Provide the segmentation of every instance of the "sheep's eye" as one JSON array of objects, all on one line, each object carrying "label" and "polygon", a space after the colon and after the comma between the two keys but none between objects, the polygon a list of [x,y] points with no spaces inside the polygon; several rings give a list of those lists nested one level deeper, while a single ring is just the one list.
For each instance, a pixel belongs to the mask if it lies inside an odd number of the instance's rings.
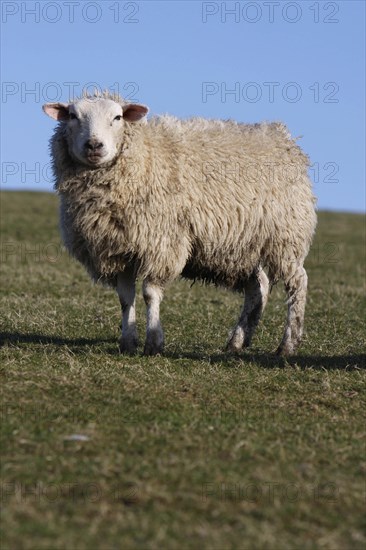
[{"label": "sheep's eye", "polygon": [[118,115],[113,119],[118,121],[122,119],[122,116],[120,115]]},{"label": "sheep's eye", "polygon": [[73,113],[69,113],[69,119],[72,120],[77,119],[77,116]]}]

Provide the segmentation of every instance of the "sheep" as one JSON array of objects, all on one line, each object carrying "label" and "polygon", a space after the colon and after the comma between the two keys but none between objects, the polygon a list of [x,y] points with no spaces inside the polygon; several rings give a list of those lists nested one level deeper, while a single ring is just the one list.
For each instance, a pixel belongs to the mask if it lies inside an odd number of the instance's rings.
[{"label": "sheep", "polygon": [[137,278],[141,278],[147,318],[144,354],[155,355],[163,352],[164,336],[159,316],[160,305],[166,285],[178,277],[208,282],[246,294],[240,319],[230,334],[226,350],[236,353],[249,346],[266,304],[269,289],[281,279],[284,283],[288,298],[288,311],[284,335],[276,353],[286,355],[295,353],[302,337],[307,287],[307,275],[303,266],[316,226],[315,200],[307,173],[309,161],[283,123],[251,124],[196,118],[182,120],[166,115],[147,120],[148,106],[124,101],[121,97],[107,91],[80,97],[68,103],[48,103],[43,106],[44,112],[59,123],[50,142],[56,190],[60,197],[60,226],[65,248],[86,268],[93,280],[111,286],[117,291],[122,310],[121,353],[133,354],[137,352],[138,341],[135,310],[135,287]]}]

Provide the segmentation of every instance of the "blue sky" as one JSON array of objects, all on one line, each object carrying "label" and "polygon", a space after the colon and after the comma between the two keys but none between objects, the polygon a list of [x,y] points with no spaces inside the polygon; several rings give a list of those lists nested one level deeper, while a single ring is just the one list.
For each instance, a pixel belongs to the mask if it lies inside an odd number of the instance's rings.
[{"label": "blue sky", "polygon": [[152,114],[169,113],[181,117],[200,116],[250,122],[281,120],[286,123],[294,136],[303,136],[300,142],[314,164],[310,172],[320,209],[363,211],[365,204],[365,1],[274,1],[242,2],[160,1],[128,2],[113,0],[95,1],[44,1],[16,2],[3,0],[1,4],[2,38],[2,97],[1,160],[3,188],[52,190],[52,180],[49,168],[48,143],[54,124],[41,110],[42,104],[49,101],[66,101],[70,95],[78,95],[86,87],[112,88],[131,100],[147,103]]}]

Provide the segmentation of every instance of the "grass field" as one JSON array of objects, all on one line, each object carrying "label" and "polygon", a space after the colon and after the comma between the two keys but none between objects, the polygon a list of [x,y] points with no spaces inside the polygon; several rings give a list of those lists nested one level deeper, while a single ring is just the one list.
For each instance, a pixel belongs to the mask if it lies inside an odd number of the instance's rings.
[{"label": "grass field", "polygon": [[[70,259],[60,246],[57,217],[57,198],[49,193],[1,193],[1,355],[2,549],[265,549],[365,549],[365,436],[365,229],[362,215],[320,212],[316,239],[306,264],[309,277],[309,295],[306,316],[306,336],[298,355],[286,361],[272,355],[283,332],[286,310],[283,288],[275,287],[250,352],[234,357],[222,351],[229,330],[236,320],[243,298],[225,291],[179,281],[170,287],[162,306],[162,319],[166,332],[166,354],[162,357],[125,357],[117,354],[120,319],[119,301],[112,291],[93,286],[81,266]],[[144,334],[144,306],[140,297],[138,307],[140,336]]]}]

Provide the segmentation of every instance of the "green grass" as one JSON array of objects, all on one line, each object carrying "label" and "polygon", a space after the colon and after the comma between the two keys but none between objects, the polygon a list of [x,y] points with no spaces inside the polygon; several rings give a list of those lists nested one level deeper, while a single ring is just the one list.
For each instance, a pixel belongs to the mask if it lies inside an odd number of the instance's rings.
[{"label": "green grass", "polygon": [[[365,419],[365,238],[363,217],[357,215],[321,212],[316,239],[308,259],[309,295],[306,316],[306,336],[298,355],[286,361],[272,355],[281,337],[285,320],[285,296],[280,285],[274,289],[251,350],[237,357],[222,353],[223,345],[241,307],[241,297],[225,291],[179,281],[168,289],[162,308],[162,318],[166,333],[166,355],[154,358],[121,356],[117,354],[120,319],[119,302],[112,291],[93,286],[84,272],[60,247],[57,223],[57,198],[49,194],[2,192],[1,197],[1,372],[2,526],[1,549],[252,549],[323,548],[332,549],[365,548],[364,489],[366,466],[364,433]],[[141,297],[138,302],[140,336],[144,334],[144,309]],[[88,437],[85,442],[69,439],[77,433]]]}]

